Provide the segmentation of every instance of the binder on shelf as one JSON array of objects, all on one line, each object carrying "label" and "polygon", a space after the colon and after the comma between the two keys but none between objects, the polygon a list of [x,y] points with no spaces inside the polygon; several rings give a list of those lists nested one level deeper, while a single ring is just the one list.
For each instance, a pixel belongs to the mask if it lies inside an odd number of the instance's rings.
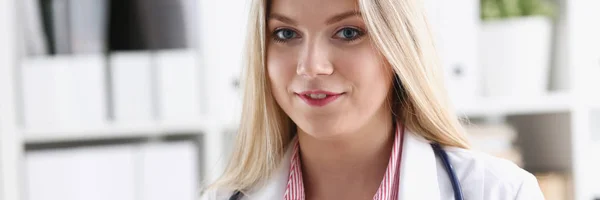
[{"label": "binder on shelf", "polygon": [[[589,164],[591,165],[588,169],[593,169],[585,175],[591,178],[588,180],[600,180],[600,168],[600,157],[595,155],[600,155],[600,140],[597,139],[599,138],[592,138],[595,140],[589,146],[590,151],[588,155],[592,155],[593,156],[589,157],[590,161]],[[594,196],[598,198],[600,198],[600,185],[596,184],[594,184],[596,187],[594,192]],[[598,134],[599,134],[598,129],[593,129],[593,133]],[[595,128],[600,127],[599,125]],[[596,119],[596,120],[600,120],[600,119]]]},{"label": "binder on shelf", "polygon": [[110,57],[111,77],[113,96],[112,94],[115,121],[118,123],[143,123],[152,121],[155,117],[155,106],[152,77],[152,73],[151,52],[139,51],[137,52],[120,52],[112,53]]},{"label": "binder on shelf", "polygon": [[196,0],[130,0],[126,1],[118,0],[110,0],[109,33],[109,50],[152,50],[179,49],[196,47],[196,39],[197,14]]},{"label": "binder on shelf", "polygon": [[545,200],[560,200],[569,199],[573,198],[573,191],[571,187],[572,183],[571,177],[566,174],[562,173],[553,172],[549,172],[545,173],[536,173],[535,176],[541,189],[544,196]]},{"label": "binder on shelf", "polygon": [[106,47],[106,39],[108,11],[107,6],[108,0],[69,0],[69,11],[70,15],[69,19],[70,29],[70,38],[71,52],[77,54],[103,53]]},{"label": "binder on shelf", "polygon": [[502,151],[513,147],[513,143],[516,139],[517,135],[516,130],[508,125],[487,125],[479,124],[477,125],[472,125],[466,126],[467,135],[469,139],[473,141],[474,148],[485,149],[492,151]]},{"label": "binder on shelf", "polygon": [[43,1],[37,1],[40,3],[41,15],[41,20],[43,24],[43,31],[44,37],[47,42],[47,48],[48,54],[52,55],[56,54],[56,50],[54,33],[53,26],[54,28],[53,17],[53,1],[45,0]]},{"label": "binder on shelf", "polygon": [[141,161],[140,170],[142,175],[139,181],[141,190],[140,195],[142,200],[163,200],[167,199],[188,200],[193,200],[197,199],[199,192],[199,162],[198,147],[192,142],[171,142],[173,143],[155,144],[150,144],[142,146],[140,151],[141,157]]},{"label": "binder on shelf", "polygon": [[109,147],[95,147],[53,150],[48,150],[27,152],[25,156],[25,195],[27,200],[104,200],[108,199],[115,200],[136,200],[136,192],[135,177],[136,173],[135,164],[136,161],[134,148],[130,146],[111,146]]},{"label": "binder on shelf", "polygon": [[[198,1],[200,10],[199,25],[202,32],[200,45],[203,50],[202,54],[203,68],[203,77],[210,85],[205,88],[207,96],[206,104],[207,112],[210,116],[220,121],[228,123],[239,119],[241,111],[241,90],[239,87],[241,71],[243,64],[243,50],[244,38],[235,36],[240,32],[244,32],[247,25],[245,13],[245,6],[242,4],[234,4],[224,1]],[[226,20],[224,21],[215,21],[214,18]],[[220,24],[228,24],[228,26],[223,26]]]},{"label": "binder on shelf", "polygon": [[201,95],[205,93],[202,90],[202,83],[199,63],[196,52],[192,50],[161,50],[154,53],[154,63],[157,69],[157,74],[156,78],[158,99],[158,114],[160,119],[164,121],[187,121],[199,118],[203,113],[202,106],[204,99]]},{"label": "binder on shelf", "polygon": [[153,50],[160,49],[176,49],[187,48],[185,19],[183,0],[135,0],[135,4],[142,28],[146,31],[145,35],[148,48]]},{"label": "binder on shelf", "polygon": [[523,166],[523,159],[519,148],[517,148],[514,144],[517,138],[517,133],[514,128],[505,124],[500,125],[470,125],[465,127],[468,139],[472,142],[472,149],[483,152],[491,155],[509,160],[520,166]]},{"label": "binder on shelf", "polygon": [[478,87],[480,79],[478,64],[478,36],[480,20],[479,9],[479,0],[452,1],[438,0],[426,0],[425,4],[429,22],[430,22],[437,50],[440,57],[445,79],[446,86],[451,100],[455,107],[461,107],[474,103],[479,95],[480,89]]},{"label": "binder on shelf", "polygon": [[104,124],[107,118],[106,99],[105,62],[104,56],[100,55],[87,55],[85,56],[65,56],[43,57],[27,59],[22,62],[24,123],[26,127],[44,128],[85,127],[93,126],[96,127]]},{"label": "binder on shelf", "polygon": [[553,26],[553,33],[554,35],[552,39],[553,46],[552,57],[552,61],[550,83],[550,91],[570,91],[572,88],[571,81],[572,83],[571,75],[568,58],[570,48],[568,48],[570,39],[568,35],[571,30],[568,28],[569,24],[567,21],[567,13],[569,13],[566,6],[557,6],[558,10],[558,15],[554,21]]},{"label": "binder on shelf", "polygon": [[139,13],[134,0],[110,0],[109,28],[108,45],[108,49],[111,51],[136,50],[145,50],[149,48],[145,45],[146,35],[148,31],[143,28],[139,20]]},{"label": "binder on shelf", "polygon": [[40,56],[48,54],[48,47],[46,37],[44,34],[44,31],[41,13],[42,13],[41,5],[39,0],[24,0],[22,1],[17,1],[21,3],[20,9],[21,19],[23,19],[22,30],[22,34],[24,46],[23,50],[25,56]]},{"label": "binder on shelf", "polygon": [[199,4],[197,0],[181,0],[183,11],[185,32],[186,40],[185,38],[187,48],[199,48],[198,39],[198,26],[199,20],[197,20],[199,16],[197,15],[198,11],[198,4]]},{"label": "binder on shelf", "polygon": [[72,53],[71,46],[70,24],[69,7],[69,0],[51,0],[51,13],[52,19],[51,25],[52,25],[54,48],[55,48],[54,52],[58,54],[68,54]]}]

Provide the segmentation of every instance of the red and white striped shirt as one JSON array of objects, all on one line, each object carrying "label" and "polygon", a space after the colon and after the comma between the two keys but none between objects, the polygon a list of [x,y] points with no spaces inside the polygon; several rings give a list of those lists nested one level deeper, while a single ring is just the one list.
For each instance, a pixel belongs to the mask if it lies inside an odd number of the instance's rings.
[{"label": "red and white striped shirt", "polygon": [[[403,127],[398,123],[395,135],[395,137],[391,153],[386,171],[382,181],[373,199],[374,200],[397,200],[398,194],[399,182],[400,168],[403,133]],[[284,200],[305,200],[305,194],[302,174],[301,165],[301,161],[299,155],[299,142],[296,140],[292,154],[291,160],[290,171],[287,186],[284,195]]]}]

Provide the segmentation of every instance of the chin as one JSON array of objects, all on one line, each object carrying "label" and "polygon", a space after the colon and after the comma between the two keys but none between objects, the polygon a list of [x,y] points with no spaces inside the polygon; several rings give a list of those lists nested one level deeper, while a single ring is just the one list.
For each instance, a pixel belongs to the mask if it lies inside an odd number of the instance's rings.
[{"label": "chin", "polygon": [[315,138],[320,139],[324,139],[336,137],[342,135],[346,131],[345,128],[349,127],[342,124],[344,123],[335,122],[331,122],[334,120],[322,120],[318,119],[314,119],[298,123],[296,123],[299,129],[300,129],[308,135]]}]

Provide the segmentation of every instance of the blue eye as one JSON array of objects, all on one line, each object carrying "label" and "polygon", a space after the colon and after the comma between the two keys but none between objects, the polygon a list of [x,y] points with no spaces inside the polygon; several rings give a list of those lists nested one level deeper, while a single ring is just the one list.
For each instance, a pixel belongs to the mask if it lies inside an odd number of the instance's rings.
[{"label": "blue eye", "polygon": [[294,31],[290,29],[279,29],[274,32],[274,39],[277,41],[284,42],[288,40],[293,39],[298,37],[298,34]]},{"label": "blue eye", "polygon": [[341,40],[351,41],[355,40],[359,38],[364,34],[361,30],[354,28],[343,28],[337,32],[335,36],[338,38],[343,39]]}]

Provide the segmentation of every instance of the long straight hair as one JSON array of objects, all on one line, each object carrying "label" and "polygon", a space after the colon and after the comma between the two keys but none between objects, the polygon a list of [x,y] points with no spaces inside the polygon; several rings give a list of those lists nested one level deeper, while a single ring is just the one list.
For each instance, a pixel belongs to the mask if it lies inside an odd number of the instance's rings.
[{"label": "long straight hair", "polygon": [[[459,121],[450,105],[444,85],[440,66],[422,3],[418,0],[358,0],[358,5],[370,34],[370,38],[392,68],[395,78],[393,97],[398,103],[390,112],[409,130],[441,145],[468,148],[468,144],[465,138]],[[266,69],[267,21],[269,0],[252,0],[249,21],[245,55],[247,63],[243,71],[244,90],[242,116],[232,156],[224,173],[210,188],[244,191],[265,182],[279,165],[292,138],[294,124],[278,105],[273,97]]]}]

